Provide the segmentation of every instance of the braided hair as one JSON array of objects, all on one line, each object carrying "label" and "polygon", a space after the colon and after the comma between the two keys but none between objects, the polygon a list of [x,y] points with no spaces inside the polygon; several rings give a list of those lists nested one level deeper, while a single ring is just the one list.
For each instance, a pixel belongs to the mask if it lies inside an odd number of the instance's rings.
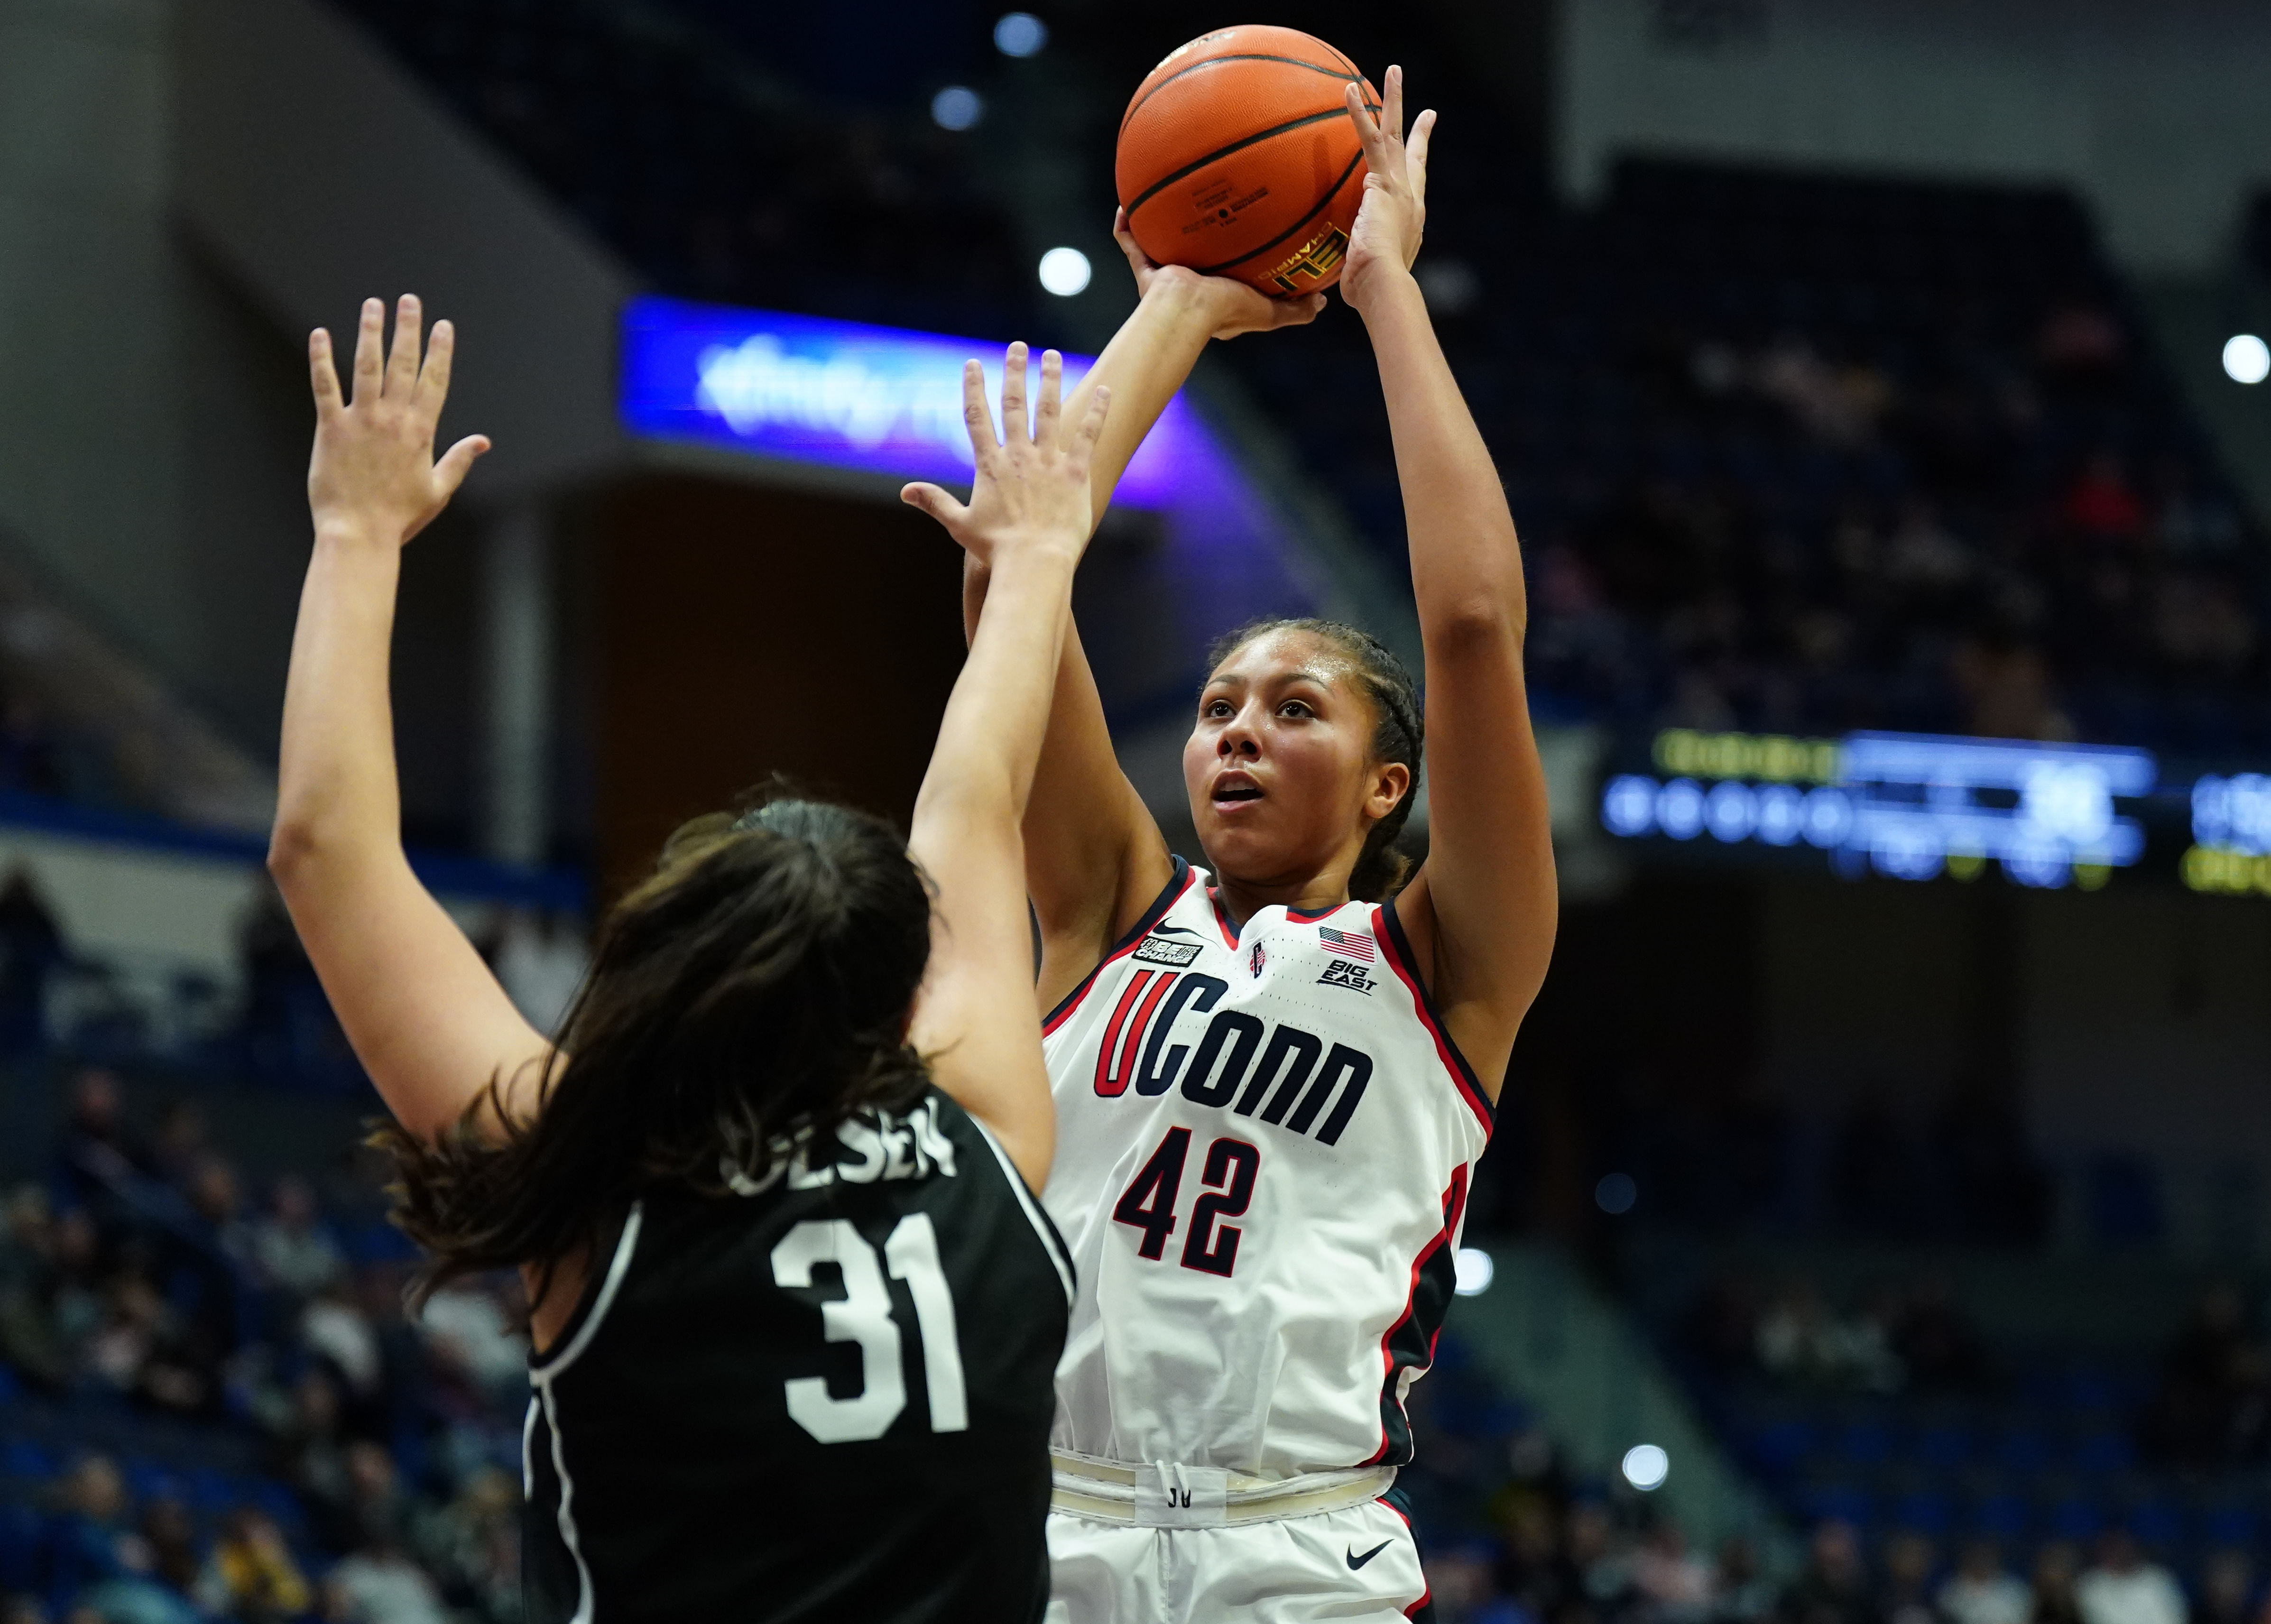
[{"label": "braided hair", "polygon": [[1377,713],[1370,754],[1374,764],[1401,763],[1409,768],[1411,781],[1396,805],[1373,825],[1349,878],[1349,890],[1352,900],[1382,902],[1400,890],[1409,877],[1412,861],[1394,845],[1407,822],[1423,765],[1424,726],[1418,687],[1401,659],[1377,637],[1344,622],[1314,617],[1257,619],[1223,636],[1209,652],[1210,673],[1255,637],[1280,631],[1305,632],[1329,643],[1354,663]]}]

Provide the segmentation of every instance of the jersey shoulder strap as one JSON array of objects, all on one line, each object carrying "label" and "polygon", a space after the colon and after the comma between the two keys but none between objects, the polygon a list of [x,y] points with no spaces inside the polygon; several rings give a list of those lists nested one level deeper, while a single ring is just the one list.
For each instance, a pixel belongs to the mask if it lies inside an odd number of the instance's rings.
[{"label": "jersey shoulder strap", "polygon": [[1495,1131],[1496,1108],[1471,1066],[1453,1039],[1422,976],[1392,897],[1369,910],[1378,922],[1377,937],[1389,968],[1406,987],[1417,1017],[1428,1035],[1439,1059],[1486,1137]]},{"label": "jersey shoulder strap", "polygon": [[1065,996],[1043,1021],[1043,1037],[1052,1034],[1078,1006],[1099,973],[1136,950],[1173,905],[1196,885],[1203,888],[1205,871],[1196,869],[1180,856],[1172,856],[1173,872],[1166,884],[1130,928],[1111,946],[1099,962]]}]

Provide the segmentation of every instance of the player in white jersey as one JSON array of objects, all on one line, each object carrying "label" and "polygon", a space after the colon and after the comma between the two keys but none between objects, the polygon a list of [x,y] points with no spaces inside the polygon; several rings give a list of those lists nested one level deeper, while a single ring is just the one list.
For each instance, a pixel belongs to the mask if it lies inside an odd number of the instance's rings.
[{"label": "player in white jersey", "polygon": [[[1232,635],[1207,678],[1183,765],[1205,868],[1175,859],[1116,762],[1085,656],[1068,639],[1026,835],[1027,879],[1043,939],[1040,990],[1060,1139],[1046,1202],[1076,1257],[1080,1292],[1058,1379],[1052,1616],[1075,1623],[1388,1618],[1426,1611],[1419,1555],[1390,1486],[1411,1449],[1403,1400],[1426,1367],[1448,1299],[1466,1193],[1518,1025],[1544,977],[1557,912],[1544,778],[1528,719],[1521,657],[1526,607],[1517,542],[1497,475],[1437,344],[1411,268],[1421,239],[1429,113],[1403,141],[1401,70],[1389,69],[1378,124],[1349,93],[1370,169],[1340,286],[1373,338],[1403,487],[1428,679],[1423,720],[1415,685],[1392,653],[1355,629],[1319,622],[1274,622]],[[1091,376],[1111,384],[1115,411],[1094,459],[1097,505],[1210,338],[1311,319],[1323,301],[1272,302],[1238,284],[1148,264],[1122,233],[1143,297]],[[1423,733],[1435,742],[1426,861],[1407,885],[1392,846],[1417,786]],[[972,564],[964,604],[974,611],[987,581]]]}]

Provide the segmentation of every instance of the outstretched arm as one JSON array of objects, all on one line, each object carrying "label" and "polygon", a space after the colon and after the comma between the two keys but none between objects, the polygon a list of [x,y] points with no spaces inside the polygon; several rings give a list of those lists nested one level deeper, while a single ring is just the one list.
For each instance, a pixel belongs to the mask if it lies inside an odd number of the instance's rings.
[{"label": "outstretched arm", "polygon": [[[1039,1008],[1053,1008],[1089,971],[1169,880],[1173,865],[1154,819],[1119,767],[1095,681],[1074,627],[1064,638],[1042,755],[1048,766],[1047,789],[1025,820],[1026,883],[1041,930],[1043,957],[1038,989]],[[1093,517],[1100,523],[1117,483],[1144,438],[1184,383],[1209,339],[1307,323],[1323,308],[1323,295],[1277,301],[1231,279],[1202,277],[1187,268],[1155,266],[1136,243],[1121,213],[1114,232],[1136,276],[1140,302],[1064,408],[1074,421],[1092,390],[1109,388],[1114,404],[1096,450],[1091,473]],[[972,552],[965,556],[964,604],[966,631],[975,628],[990,585],[983,560]]]},{"label": "outstretched arm", "polygon": [[411,871],[402,846],[389,689],[390,642],[402,547],[441,511],[488,441],[477,436],[458,442],[436,463],[434,439],[449,384],[454,336],[450,323],[437,323],[421,364],[420,303],[406,295],[398,309],[391,355],[382,359],[384,307],[376,299],[364,303],[355,348],[352,400],[343,400],[328,332],[316,330],[309,344],[317,424],[309,482],[316,535],[294,639],[282,728],[279,808],[267,860],[320,979],[358,1056],[397,1120],[412,1133],[429,1136],[457,1121],[494,1078],[507,1082],[509,1107],[529,1101],[549,1046],[519,1014],[470,942]]},{"label": "outstretched arm", "polygon": [[1024,898],[1024,850],[1020,832],[1048,719],[1049,682],[1069,624],[1072,577],[1091,530],[1089,493],[1092,455],[1108,420],[1109,389],[1083,391],[1080,420],[1060,416],[1061,357],[1045,354],[1037,408],[1028,432],[1025,346],[1010,348],[1002,389],[1003,436],[995,442],[979,363],[965,367],[965,413],[977,462],[971,502],[966,507],[934,485],[909,486],[907,497],[940,517],[992,570],[992,587],[948,706],[915,809],[909,847],[937,888],[931,962],[911,1038],[942,1087],[993,1129],[1033,1190],[1046,1184],[1053,1155],[1054,1115],[1031,986],[1031,952]]},{"label": "outstretched arm", "polygon": [[1409,532],[1411,574],[1426,656],[1429,858],[1396,905],[1452,1035],[1495,1099],[1518,1026],[1544,981],[1559,913],[1545,777],[1528,711],[1523,659],[1527,607],[1519,547],[1499,476],[1439,346],[1411,267],[1424,228],[1426,158],[1435,115],[1422,113],[1407,147],[1402,137],[1403,73],[1391,66],[1377,124],[1352,93],[1350,107],[1365,145],[1369,171],[1342,288],[1368,325],[1385,394]]}]

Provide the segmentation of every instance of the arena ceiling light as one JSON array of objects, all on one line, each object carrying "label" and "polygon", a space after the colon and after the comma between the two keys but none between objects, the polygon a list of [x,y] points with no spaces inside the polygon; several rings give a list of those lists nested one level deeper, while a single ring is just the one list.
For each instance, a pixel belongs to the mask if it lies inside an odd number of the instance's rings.
[{"label": "arena ceiling light", "polygon": [[1455,1291],[1457,1295],[1466,1297],[1480,1295],[1490,1287],[1495,1274],[1494,1258],[1487,1251],[1476,1248],[1460,1248],[1455,1255]]},{"label": "arena ceiling light", "polygon": [[995,25],[993,35],[994,45],[1003,55],[1018,58],[1031,57],[1038,54],[1046,44],[1048,30],[1041,19],[1029,12],[1013,11],[1001,17]]},{"label": "arena ceiling light", "polygon": [[930,108],[932,118],[938,126],[949,130],[959,131],[973,128],[983,118],[985,108],[983,100],[975,91],[962,86],[949,86],[938,91],[932,100]]},{"label": "arena ceiling light", "polygon": [[1652,1492],[1660,1487],[1668,1478],[1669,1465],[1668,1453],[1660,1446],[1651,1443],[1643,1443],[1632,1447],[1622,1457],[1621,1471],[1627,1482],[1635,1489],[1644,1493]]},{"label": "arena ceiling light", "polygon": [[2263,338],[2252,333],[2240,333],[2230,337],[2223,346],[2222,355],[2223,369],[2231,379],[2242,384],[2252,385],[2261,383],[2271,375],[2271,347]]},{"label": "arena ceiling light", "polygon": [[1048,250],[1041,257],[1039,266],[1039,281],[1046,291],[1058,296],[1069,297],[1078,294],[1088,287],[1091,277],[1091,265],[1086,255],[1076,248],[1060,245]]}]

